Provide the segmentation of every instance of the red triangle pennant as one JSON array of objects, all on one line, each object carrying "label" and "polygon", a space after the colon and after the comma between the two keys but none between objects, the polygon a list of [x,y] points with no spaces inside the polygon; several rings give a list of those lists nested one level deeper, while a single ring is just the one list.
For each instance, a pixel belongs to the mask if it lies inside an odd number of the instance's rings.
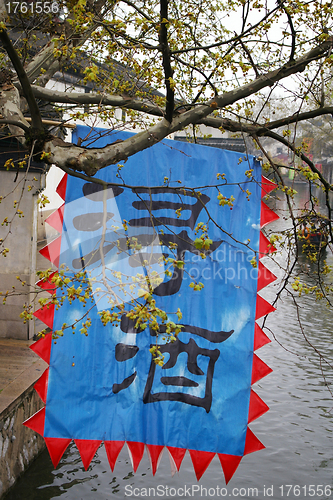
[{"label": "red triangle pennant", "polygon": [[45,221],[46,222],[60,233],[62,232],[63,223],[64,211],[65,204],[63,204],[63,205],[51,214]]},{"label": "red triangle pennant", "polygon": [[36,311],[32,314],[46,324],[51,330],[53,329],[54,313],[55,308],[55,304],[51,303],[44,305],[41,309],[40,309]]},{"label": "red triangle pennant", "polygon": [[39,252],[42,256],[46,258],[51,262],[57,267],[59,267],[59,261],[61,246],[61,236],[60,236],[54,240],[40,250]]},{"label": "red triangle pennant", "polygon": [[54,283],[52,283],[52,279],[55,274],[55,272],[54,272],[50,274],[46,280],[42,279],[40,280],[35,284],[44,290],[52,294],[55,293],[56,289]]},{"label": "red triangle pennant", "polygon": [[47,368],[37,382],[35,383],[34,388],[41,399],[45,404],[46,402],[47,394],[48,380],[49,372],[49,368]]},{"label": "red triangle pennant", "polygon": [[261,232],[260,231],[259,246],[259,256],[260,258],[264,256],[264,255],[268,255],[270,253],[276,252],[276,248],[272,245],[271,244],[267,237]]},{"label": "red triangle pennant", "polygon": [[225,478],[226,484],[228,484],[238,467],[242,458],[242,456],[229,455],[223,454],[218,454],[219,459],[222,467]]},{"label": "red triangle pennant", "polygon": [[97,450],[102,442],[101,440],[93,440],[79,439],[75,439],[74,441],[79,451],[85,470],[87,470]]},{"label": "red triangle pennant", "polygon": [[275,281],[277,278],[274,274],[259,261],[258,272],[258,278],[257,291],[259,291],[263,288],[267,286],[271,283]]},{"label": "red triangle pennant", "polygon": [[36,432],[42,436],[44,435],[45,417],[45,407],[43,407],[43,408],[30,417],[30,418],[23,422],[23,425],[31,429]]},{"label": "red triangle pennant", "polygon": [[256,308],[256,313],[255,318],[256,320],[270,313],[275,311],[276,309],[264,299],[259,295],[257,295]]},{"label": "red triangle pennant", "polygon": [[269,408],[259,396],[251,389],[250,400],[249,410],[248,423],[249,423],[258,418],[269,410]]},{"label": "red triangle pennant", "polygon": [[67,174],[65,174],[60,181],[56,190],[57,194],[65,201],[66,190],[67,182]]},{"label": "red triangle pennant", "polygon": [[250,453],[252,453],[264,449],[265,447],[254,434],[248,427],[245,441],[244,456]]},{"label": "red triangle pennant", "polygon": [[253,354],[252,376],[251,385],[252,385],[258,381],[266,376],[273,371],[269,366],[265,363],[255,354]]},{"label": "red triangle pennant", "polygon": [[30,346],[30,349],[33,351],[48,364],[50,363],[50,359],[52,340],[52,335],[53,334],[49,333]]},{"label": "red triangle pennant", "polygon": [[171,447],[167,447],[168,451],[170,454],[178,471],[179,471],[181,464],[186,452],[186,449],[182,448]]},{"label": "red triangle pennant", "polygon": [[63,454],[70,443],[72,439],[60,438],[48,438],[44,437],[45,442],[49,452],[54,468],[56,468]]},{"label": "red triangle pennant", "polygon": [[262,347],[268,343],[272,342],[271,341],[259,326],[256,322],[255,324],[254,341],[254,351]]},{"label": "red triangle pennant", "polygon": [[105,441],[104,444],[106,451],[108,459],[112,472],[114,471],[115,464],[121,450],[122,449],[125,442],[123,441]]},{"label": "red triangle pennant", "polygon": [[278,187],[275,183],[263,176],[262,177],[262,188],[261,197],[263,197],[265,196],[273,190],[277,188]]},{"label": "red triangle pennant", "polygon": [[136,472],[139,465],[143,456],[144,450],[144,443],[136,442],[128,442],[127,440],[127,444],[131,458],[132,463],[133,467],[133,471]]},{"label": "red triangle pennant", "polygon": [[280,218],[279,217],[279,216],[272,210],[263,202],[261,202],[261,210],[260,227],[262,228],[266,225]]},{"label": "red triangle pennant", "polygon": [[215,453],[214,452],[210,452],[194,450],[189,450],[189,451],[195,472],[198,482],[208,467],[215,455]]},{"label": "red triangle pennant", "polygon": [[146,445],[148,450],[153,476],[154,476],[157,470],[164,447],[165,446],[159,445]]}]

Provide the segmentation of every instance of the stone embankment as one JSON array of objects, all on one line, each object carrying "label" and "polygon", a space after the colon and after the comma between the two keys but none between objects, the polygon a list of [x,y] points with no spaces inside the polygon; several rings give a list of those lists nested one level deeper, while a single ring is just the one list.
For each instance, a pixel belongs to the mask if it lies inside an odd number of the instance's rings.
[{"label": "stone embankment", "polygon": [[43,438],[21,424],[41,408],[43,404],[33,387],[48,365],[29,349],[32,342],[23,340],[5,339],[0,339],[0,498],[1,498],[45,446]]}]

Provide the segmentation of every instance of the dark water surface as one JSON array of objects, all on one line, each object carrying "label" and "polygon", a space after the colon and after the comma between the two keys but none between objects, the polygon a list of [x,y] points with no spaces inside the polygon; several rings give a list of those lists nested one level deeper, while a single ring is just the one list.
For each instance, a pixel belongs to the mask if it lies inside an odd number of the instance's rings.
[{"label": "dark water surface", "polygon": [[[271,374],[257,383],[254,388],[270,408],[269,412],[249,425],[265,446],[265,450],[245,456],[230,483],[226,487],[219,460],[216,456],[201,480],[197,483],[189,454],[186,454],[179,473],[171,477],[169,459],[165,450],[156,476],[152,476],[146,453],[136,474],[133,474],[127,450],[123,449],[117,461],[114,474],[110,469],[103,446],[99,449],[88,470],[84,470],[79,454],[74,444],[69,447],[55,471],[46,452],[42,453],[8,495],[5,500],[47,500],[57,498],[74,500],[140,498],[229,498],[320,499],[333,498],[333,399],[325,385],[320,366],[319,358],[309,346],[299,328],[296,310],[290,297],[285,295],[279,303],[277,311],[270,315],[267,325],[273,332],[276,339],[256,352],[273,370]],[[317,303],[309,295],[301,299],[299,312],[307,339],[331,361],[333,360],[333,339],[332,314],[322,301]],[[268,300],[273,300],[277,285],[272,285],[261,294]],[[327,263],[333,266],[333,255],[327,252]],[[270,269],[279,275],[278,266],[270,264]],[[309,267],[304,258],[300,264]],[[327,381],[333,382],[331,374]],[[289,223],[281,220],[280,225]]]}]

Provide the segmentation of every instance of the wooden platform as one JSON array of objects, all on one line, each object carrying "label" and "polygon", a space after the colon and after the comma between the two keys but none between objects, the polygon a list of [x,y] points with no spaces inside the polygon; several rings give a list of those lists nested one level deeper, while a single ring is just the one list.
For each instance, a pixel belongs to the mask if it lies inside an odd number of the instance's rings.
[{"label": "wooden platform", "polygon": [[34,342],[26,340],[4,339],[0,338],[0,415],[12,405],[19,396],[20,396],[35,383],[47,367],[47,364],[34,353],[29,347]]}]

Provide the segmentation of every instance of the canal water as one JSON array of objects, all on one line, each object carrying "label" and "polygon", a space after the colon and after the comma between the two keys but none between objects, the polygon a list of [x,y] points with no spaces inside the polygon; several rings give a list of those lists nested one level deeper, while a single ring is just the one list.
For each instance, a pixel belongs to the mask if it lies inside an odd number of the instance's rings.
[{"label": "canal water", "polygon": [[[311,296],[300,297],[298,314],[302,322],[303,333],[299,326],[296,309],[291,296],[285,293],[278,304],[276,313],[271,314],[266,324],[270,330],[271,343],[261,348],[257,353],[274,371],[253,387],[271,409],[249,426],[265,446],[264,450],[245,456],[230,483],[226,487],[219,460],[215,457],[201,480],[197,483],[188,452],[184,459],[179,474],[171,476],[168,455],[164,452],[157,474],[153,477],[146,454],[134,476],[127,451],[123,449],[117,461],[114,473],[110,470],[104,447],[99,449],[88,470],[84,470],[79,454],[74,444],[68,448],[56,470],[52,466],[47,451],[43,452],[7,496],[5,500],[48,500],[57,498],[75,500],[97,500],[135,498],[210,498],[283,499],[324,499],[333,498],[333,397],[325,384],[333,382],[332,374],[318,356],[309,343],[321,352],[329,361],[333,361],[333,342],[332,313],[323,301],[316,302]],[[273,301],[278,285],[271,284],[262,295],[268,300]],[[304,186],[297,186],[299,193],[296,203],[304,202],[306,194]],[[281,276],[278,263],[273,264],[266,261],[271,270]],[[311,266],[303,257],[298,268],[311,270]],[[276,228],[286,227],[290,222],[282,219],[277,223]],[[333,255],[327,250],[326,258],[328,264],[333,265]],[[284,206],[277,202],[276,208],[283,212]],[[323,377],[322,367],[327,377],[326,383]],[[281,264],[285,256],[280,259]],[[308,282],[311,286],[311,277]]]}]

